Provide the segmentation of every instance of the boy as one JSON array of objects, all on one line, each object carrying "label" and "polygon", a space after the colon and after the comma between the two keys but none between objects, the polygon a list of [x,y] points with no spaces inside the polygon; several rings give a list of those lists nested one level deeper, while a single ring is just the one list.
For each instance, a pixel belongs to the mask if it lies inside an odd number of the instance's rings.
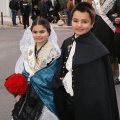
[{"label": "boy", "polygon": [[119,116],[117,103],[114,85],[114,82],[111,69],[111,65],[108,57],[109,53],[108,51],[96,37],[90,31],[95,21],[95,12],[93,8],[90,3],[84,2],[80,2],[82,3],[77,4],[74,9],[73,9],[71,14],[72,22],[72,28],[75,34],[64,41],[62,47],[62,51],[60,59],[60,65],[58,70],[53,79],[53,88],[55,96],[54,96],[59,115],[62,120],[119,120]]}]

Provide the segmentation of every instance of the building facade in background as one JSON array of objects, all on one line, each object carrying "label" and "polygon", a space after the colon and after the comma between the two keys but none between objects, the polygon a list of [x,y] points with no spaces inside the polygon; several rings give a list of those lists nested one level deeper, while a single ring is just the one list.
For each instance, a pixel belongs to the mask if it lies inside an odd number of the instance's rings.
[{"label": "building facade in background", "polygon": [[9,1],[11,0],[1,0],[0,3],[0,17],[1,15],[1,11],[3,14],[3,16],[10,16],[11,15],[10,11],[11,12],[9,8]]}]

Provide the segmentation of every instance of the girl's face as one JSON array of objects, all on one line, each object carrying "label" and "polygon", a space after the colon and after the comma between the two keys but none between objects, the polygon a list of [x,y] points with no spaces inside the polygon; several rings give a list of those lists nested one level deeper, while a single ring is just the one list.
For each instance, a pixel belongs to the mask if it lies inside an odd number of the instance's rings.
[{"label": "girl's face", "polygon": [[49,34],[47,30],[44,26],[40,25],[35,25],[32,30],[32,34],[35,41],[40,44],[43,45],[45,42],[46,44],[46,42],[48,39]]},{"label": "girl's face", "polygon": [[93,24],[91,24],[91,19],[88,13],[86,12],[75,11],[72,18],[72,28],[77,37],[86,33],[89,31],[90,31],[90,30],[93,26]]}]

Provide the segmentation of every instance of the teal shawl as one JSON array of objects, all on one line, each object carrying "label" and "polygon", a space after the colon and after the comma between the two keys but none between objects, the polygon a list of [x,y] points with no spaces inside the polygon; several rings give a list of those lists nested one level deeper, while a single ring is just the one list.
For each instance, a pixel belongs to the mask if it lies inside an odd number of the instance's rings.
[{"label": "teal shawl", "polygon": [[[56,115],[57,115],[57,113],[54,101],[54,95],[52,89],[52,79],[54,75],[57,70],[59,64],[59,60],[57,59],[53,61],[52,61],[48,66],[36,72],[30,79],[30,85],[31,83],[33,87],[36,92],[44,104],[50,111]],[[28,79],[29,73],[27,73],[24,69],[23,73]]]}]

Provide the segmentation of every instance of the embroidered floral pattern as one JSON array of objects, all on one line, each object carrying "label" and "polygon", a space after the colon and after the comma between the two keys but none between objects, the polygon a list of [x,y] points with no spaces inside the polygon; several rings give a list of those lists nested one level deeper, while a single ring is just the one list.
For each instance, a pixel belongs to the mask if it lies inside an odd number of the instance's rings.
[{"label": "embroidered floral pattern", "polygon": [[71,50],[72,46],[72,44],[68,45],[68,52]]},{"label": "embroidered floral pattern", "polygon": [[[40,51],[38,54],[38,56],[36,60],[35,55],[34,56],[34,61],[32,62],[35,62],[35,66],[33,67],[32,68],[30,64],[29,65],[30,68],[34,73],[43,68],[47,66],[48,62],[49,63],[54,59],[59,57],[60,55],[57,51],[53,44],[51,43],[53,42],[48,41],[45,45]],[[27,63],[31,63],[28,61],[28,57],[27,57],[29,54],[29,53],[28,51],[28,55],[26,54],[27,55],[26,58],[26,60],[29,62]]]}]

